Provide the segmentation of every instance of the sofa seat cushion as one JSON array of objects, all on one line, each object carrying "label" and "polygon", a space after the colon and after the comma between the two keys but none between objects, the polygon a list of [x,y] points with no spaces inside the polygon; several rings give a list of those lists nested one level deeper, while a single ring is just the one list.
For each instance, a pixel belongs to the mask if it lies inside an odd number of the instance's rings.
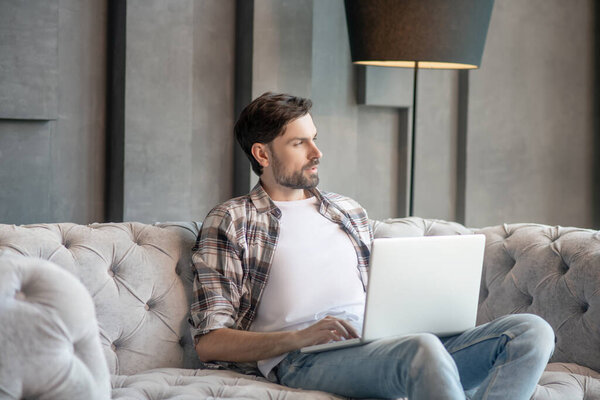
[{"label": "sofa seat cushion", "polygon": [[[168,368],[161,368],[140,373],[130,376],[112,375],[112,400],[162,400],[233,399],[299,400],[303,399],[326,400],[339,400],[344,398],[319,391],[308,391],[289,388],[269,382],[260,377],[239,374],[231,371],[219,370],[199,370]],[[600,374],[575,364],[567,364],[551,363],[543,374],[532,400],[600,400]]]},{"label": "sofa seat cushion", "polygon": [[261,377],[244,375],[230,371],[220,370],[200,370],[169,368],[162,368],[139,373],[131,376],[112,375],[112,400],[161,400],[234,399],[302,400],[308,398],[318,400],[338,400],[343,398],[322,392],[294,389],[272,383]]}]

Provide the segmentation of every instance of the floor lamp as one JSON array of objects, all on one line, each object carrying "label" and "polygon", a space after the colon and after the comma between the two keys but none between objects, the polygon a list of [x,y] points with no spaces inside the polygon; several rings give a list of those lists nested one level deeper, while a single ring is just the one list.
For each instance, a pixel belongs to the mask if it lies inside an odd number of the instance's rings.
[{"label": "floor lamp", "polygon": [[414,206],[414,178],[417,95],[417,81],[419,69],[474,69],[480,66],[494,0],[345,0],[345,5],[352,60],[354,64],[379,66],[414,68],[409,190],[409,216],[413,216]]}]

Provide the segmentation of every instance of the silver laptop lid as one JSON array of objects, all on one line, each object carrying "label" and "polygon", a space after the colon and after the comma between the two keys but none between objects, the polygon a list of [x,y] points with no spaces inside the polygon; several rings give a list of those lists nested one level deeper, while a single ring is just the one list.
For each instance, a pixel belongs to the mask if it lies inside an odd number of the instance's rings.
[{"label": "silver laptop lid", "polygon": [[372,246],[363,336],[363,340],[368,341],[386,337],[414,333],[431,332],[441,337],[462,332],[475,326],[485,243],[485,235],[455,235],[406,238],[396,238],[374,239]]}]

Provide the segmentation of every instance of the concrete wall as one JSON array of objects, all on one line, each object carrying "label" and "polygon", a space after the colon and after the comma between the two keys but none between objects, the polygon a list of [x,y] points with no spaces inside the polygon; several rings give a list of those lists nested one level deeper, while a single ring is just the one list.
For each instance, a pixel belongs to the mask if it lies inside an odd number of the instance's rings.
[{"label": "concrete wall", "polygon": [[127,37],[125,83],[125,150],[124,221],[134,220],[146,222],[202,219],[215,204],[231,196],[233,139],[233,98],[235,1],[152,0],[129,0],[127,4]]},{"label": "concrete wall", "polygon": [[215,204],[231,196],[232,189],[234,40],[235,14],[235,1],[153,0],[131,0],[127,2],[125,124],[124,220],[135,220],[145,222],[175,220],[201,220]]},{"label": "concrete wall", "polygon": [[[267,90],[286,91],[314,99],[313,116],[319,132],[319,144],[324,154],[321,171],[321,188],[350,195],[363,204],[374,219],[405,215],[408,135],[412,121],[412,70],[355,67],[351,65],[343,1],[283,0],[190,0],[128,0],[126,30],[123,219],[144,221],[202,219],[212,206],[234,195],[234,164],[232,128],[236,117],[236,73],[246,72],[247,98],[255,97]],[[585,0],[566,3],[559,0],[496,1],[481,69],[462,76],[456,71],[423,71],[419,72],[415,184],[415,215],[453,220],[462,217],[470,227],[521,221],[591,227],[600,206],[592,200],[598,184],[594,182],[594,117],[595,54],[593,1]],[[106,3],[102,2],[58,0],[57,120],[26,121],[0,118],[0,221],[16,223],[58,221],[90,222],[103,219],[104,170],[104,131]],[[241,3],[252,33],[243,44],[249,63],[236,60],[236,31]],[[461,185],[460,160],[466,161],[464,189]],[[461,146],[461,124],[466,125],[466,143]],[[465,99],[465,109],[460,109],[459,99]]]},{"label": "concrete wall", "polygon": [[457,217],[457,174],[458,140],[457,136],[458,118],[458,72],[454,71],[434,70],[421,70],[419,74],[419,79],[417,105],[417,127],[415,173],[415,194],[414,215],[455,221]]},{"label": "concrete wall", "polygon": [[[25,78],[15,80],[10,84],[0,79],[1,93],[11,99],[21,99],[27,107],[0,110],[0,222],[21,224],[28,223],[68,221],[83,223],[104,220],[104,169],[105,87],[106,1],[58,0],[60,1],[2,2],[3,16],[8,22],[2,26],[10,31],[10,24],[22,21],[39,22],[48,27],[40,33],[51,36],[36,40],[36,30],[27,33],[21,41],[11,41],[9,34],[0,40],[3,56],[3,71],[12,71],[8,65],[14,61]],[[55,66],[54,73],[41,75],[51,80],[40,86],[44,79],[31,82],[26,77],[40,66]],[[39,53],[29,54],[26,49],[42,49]],[[48,45],[55,50],[45,52]],[[25,58],[27,65],[19,65]]]},{"label": "concrete wall", "polygon": [[466,223],[473,226],[491,225],[500,222],[533,222],[592,227],[594,210],[600,205],[593,202],[593,159],[600,156],[594,153],[594,106],[594,2],[582,0],[567,2],[556,0],[502,0],[495,3],[481,69],[471,73],[469,100],[467,190]]},{"label": "concrete wall", "polygon": [[59,0],[32,0],[27,4],[13,0],[0,1],[0,25],[2,32],[0,39],[0,105],[0,117],[5,119],[52,120],[57,118],[58,52]]}]

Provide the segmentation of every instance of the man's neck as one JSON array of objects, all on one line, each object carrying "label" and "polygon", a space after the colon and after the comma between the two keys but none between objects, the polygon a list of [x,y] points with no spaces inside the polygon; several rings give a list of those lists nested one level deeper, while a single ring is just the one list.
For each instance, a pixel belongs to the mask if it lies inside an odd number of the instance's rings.
[{"label": "man's neck", "polygon": [[260,183],[265,191],[273,201],[292,201],[305,199],[311,197],[312,193],[308,190],[302,189],[294,189],[285,187],[275,183],[264,182],[266,181],[261,178]]}]

